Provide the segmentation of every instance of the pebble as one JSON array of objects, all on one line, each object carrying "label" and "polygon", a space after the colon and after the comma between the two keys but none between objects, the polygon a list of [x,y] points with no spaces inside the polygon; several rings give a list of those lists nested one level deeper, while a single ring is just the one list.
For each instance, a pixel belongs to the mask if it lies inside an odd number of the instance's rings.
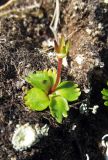
[{"label": "pebble", "polygon": [[90,89],[85,87],[83,91],[87,94],[88,93],[90,92]]},{"label": "pebble", "polygon": [[84,61],[84,57],[82,55],[78,54],[75,59],[75,60],[80,66]]},{"label": "pebble", "polygon": [[102,23],[99,23],[98,25],[98,29],[103,29]]},{"label": "pebble", "polygon": [[10,120],[8,124],[10,126],[13,122]]},{"label": "pebble", "polygon": [[87,108],[88,110],[87,105],[86,103],[83,103],[81,104],[79,109],[81,114],[87,113],[88,112]]},{"label": "pebble", "polygon": [[104,66],[104,62],[100,62],[99,66],[101,67],[99,68],[103,68]]},{"label": "pebble", "polygon": [[74,124],[72,127],[73,132],[75,130],[77,126]]},{"label": "pebble", "polygon": [[104,0],[104,3],[108,4],[108,0]]},{"label": "pebble", "polygon": [[97,57],[95,60],[95,66],[98,66],[100,62],[100,61]]},{"label": "pebble", "polygon": [[16,160],[16,157],[11,157],[11,160]]},{"label": "pebble", "polygon": [[64,67],[68,67],[68,64],[66,56],[64,59],[63,57],[63,63],[62,63]]},{"label": "pebble", "polygon": [[90,28],[86,28],[86,32],[90,35],[91,35],[92,31]]}]

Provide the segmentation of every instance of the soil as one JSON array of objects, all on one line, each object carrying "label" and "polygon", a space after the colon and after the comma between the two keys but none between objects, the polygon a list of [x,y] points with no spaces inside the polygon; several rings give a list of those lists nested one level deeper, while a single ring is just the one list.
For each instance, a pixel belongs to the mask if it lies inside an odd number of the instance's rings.
[{"label": "soil", "polygon": [[[80,86],[82,94],[79,99],[79,100],[74,103],[70,103],[70,109],[68,118],[64,119],[62,124],[57,124],[55,120],[51,116],[48,110],[41,112],[34,112],[27,109],[23,103],[24,90],[28,88],[28,84],[24,81],[24,77],[31,71],[35,71],[58,66],[55,58],[53,61],[48,52],[53,51],[43,45],[48,39],[55,40],[49,27],[54,11],[54,1],[50,0],[45,0],[40,2],[40,7],[28,9],[29,6],[35,4],[35,0],[21,0],[13,2],[11,6],[7,7],[0,11],[0,85],[0,138],[0,160],[88,160],[87,155],[90,160],[105,160],[105,148],[102,147],[101,142],[102,135],[108,134],[108,108],[103,105],[101,91],[106,85],[108,78],[108,15],[108,5],[101,0],[64,0],[60,1],[60,6],[61,10],[58,32],[63,34],[71,41],[71,47],[69,55],[67,58],[68,65],[63,67],[62,76],[62,80],[71,80],[75,82]],[[28,122],[32,125],[38,123],[42,126],[45,124],[49,124],[49,132],[48,136],[43,138],[39,143],[27,150],[19,152],[14,150],[11,141],[13,133],[17,124],[24,124]],[[93,114],[91,108],[95,105],[99,105],[99,107],[96,114]],[[81,110],[81,104],[87,104],[87,110],[82,113]],[[3,6],[7,1],[1,1],[0,6]],[[25,7],[25,10],[21,9]],[[16,9],[16,12],[12,11]]]}]

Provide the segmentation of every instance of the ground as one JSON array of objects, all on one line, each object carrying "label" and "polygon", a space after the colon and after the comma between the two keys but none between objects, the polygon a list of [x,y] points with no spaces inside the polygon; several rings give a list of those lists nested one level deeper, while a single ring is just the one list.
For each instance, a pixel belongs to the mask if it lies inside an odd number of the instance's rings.
[{"label": "ground", "polygon": [[[106,86],[106,82],[108,79],[108,72],[107,74],[108,66],[108,21],[107,17],[108,13],[108,5],[101,0],[64,0],[60,1],[60,20],[58,28],[58,32],[63,34],[70,40],[71,46],[69,54],[67,58],[67,65],[63,67],[62,76],[62,80],[71,80],[77,83],[81,89],[82,93],[78,101],[74,103],[70,103],[70,109],[68,118],[64,119],[61,125],[57,124],[55,120],[51,116],[48,110],[41,112],[34,112],[27,109],[24,104],[23,98],[24,94],[24,90],[30,87],[24,80],[25,76],[31,71],[42,70],[47,68],[56,67],[57,65],[56,59],[52,60],[48,53],[52,51],[45,45],[48,40],[54,41],[54,37],[49,27],[53,15],[55,3],[51,0],[44,0],[40,2],[38,8],[35,6],[37,1],[33,0],[19,1],[15,0],[10,6],[0,10],[0,80],[1,84],[0,89],[0,128],[1,132],[0,137],[0,159],[3,160],[75,160],[86,160],[88,155],[91,160],[104,160],[105,150],[101,145],[101,140],[102,136],[108,133],[108,108],[104,106],[101,93],[102,88]],[[42,126],[45,124],[49,124],[49,132],[48,136],[43,138],[40,142],[29,149],[21,152],[15,151],[11,143],[11,139],[15,128],[17,124],[24,124],[28,122],[32,125],[38,123]],[[99,105],[99,107],[96,114],[92,114],[92,110],[89,109],[95,105]],[[87,112],[81,113],[81,104],[87,104]],[[8,1],[0,1],[1,8]]]}]

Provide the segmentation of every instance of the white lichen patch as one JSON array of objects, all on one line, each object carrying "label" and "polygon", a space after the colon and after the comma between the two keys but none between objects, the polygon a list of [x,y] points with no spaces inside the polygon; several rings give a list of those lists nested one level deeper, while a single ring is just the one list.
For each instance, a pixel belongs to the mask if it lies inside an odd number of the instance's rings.
[{"label": "white lichen patch", "polygon": [[44,136],[48,136],[49,126],[48,128],[47,124],[45,125],[41,128],[38,123],[37,125],[36,123],[35,128],[35,130],[39,138],[42,138]]},{"label": "white lichen patch", "polygon": [[108,134],[104,135],[102,138],[102,143],[101,141],[102,146],[106,148],[105,159],[106,160],[108,160]]},{"label": "white lichen patch", "polygon": [[86,158],[88,159],[85,160],[90,160],[90,158],[88,154],[86,154]]},{"label": "white lichen patch", "polygon": [[86,114],[88,112],[88,108],[86,103],[82,103],[80,106],[79,110],[81,114]]},{"label": "white lichen patch", "polygon": [[107,148],[106,151],[106,157],[105,155],[106,160],[108,160],[108,140],[106,143]]},{"label": "white lichen patch", "polygon": [[34,128],[28,123],[27,123],[23,125],[17,125],[13,135],[12,140],[13,148],[18,151],[27,150],[25,149],[29,148],[36,143],[39,142],[40,138],[44,136],[47,136],[48,134],[49,127],[46,125],[44,125],[44,126],[40,128],[38,124],[36,124]]},{"label": "white lichen patch", "polygon": [[108,4],[108,0],[104,0],[104,3]]},{"label": "white lichen patch", "polygon": [[75,59],[75,60],[80,66],[84,61],[84,57],[82,55],[78,54]]},{"label": "white lichen patch", "polygon": [[16,160],[16,157],[11,157],[11,159],[9,160]]},{"label": "white lichen patch", "polygon": [[100,107],[98,105],[94,105],[93,108],[89,108],[91,109],[93,114],[96,114],[97,113],[97,109]]},{"label": "white lichen patch", "polygon": [[90,92],[90,88],[88,88],[84,86],[84,89],[83,90],[86,94]]},{"label": "white lichen patch", "polygon": [[97,109],[100,107],[98,105],[94,105],[92,112],[94,114],[98,113],[97,112]]},{"label": "white lichen patch", "polygon": [[98,29],[102,30],[103,28],[102,23],[98,23]]}]

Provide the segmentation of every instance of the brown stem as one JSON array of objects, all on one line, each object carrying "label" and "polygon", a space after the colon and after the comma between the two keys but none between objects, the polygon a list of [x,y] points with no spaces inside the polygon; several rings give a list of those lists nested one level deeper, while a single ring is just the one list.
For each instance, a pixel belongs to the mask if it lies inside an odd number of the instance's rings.
[{"label": "brown stem", "polygon": [[57,75],[56,81],[52,88],[51,87],[51,91],[49,92],[53,93],[56,89],[57,85],[58,86],[61,76],[62,62],[62,58],[58,58],[58,62]]}]

